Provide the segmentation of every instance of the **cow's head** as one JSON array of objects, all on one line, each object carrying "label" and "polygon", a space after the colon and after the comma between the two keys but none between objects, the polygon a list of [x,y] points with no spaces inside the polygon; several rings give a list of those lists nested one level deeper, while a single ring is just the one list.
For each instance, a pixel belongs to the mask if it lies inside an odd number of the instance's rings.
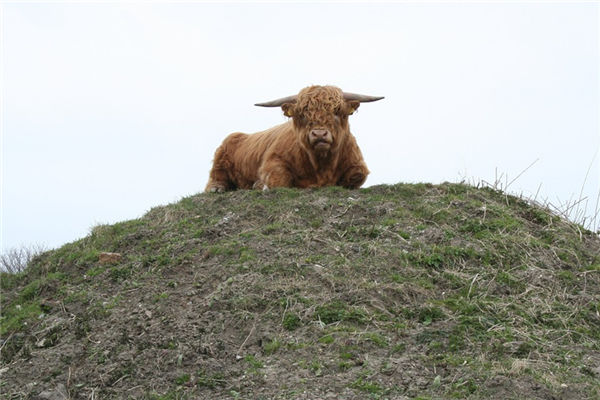
[{"label": "cow's head", "polygon": [[348,134],[348,118],[359,106],[361,102],[370,102],[380,100],[384,97],[368,96],[344,92],[339,88],[332,86],[311,86],[301,90],[299,94],[268,102],[256,104],[257,106],[272,107],[281,107],[285,115],[292,118],[300,143],[307,149],[314,151],[317,156],[326,157],[331,151],[336,149],[343,140],[344,135]]}]

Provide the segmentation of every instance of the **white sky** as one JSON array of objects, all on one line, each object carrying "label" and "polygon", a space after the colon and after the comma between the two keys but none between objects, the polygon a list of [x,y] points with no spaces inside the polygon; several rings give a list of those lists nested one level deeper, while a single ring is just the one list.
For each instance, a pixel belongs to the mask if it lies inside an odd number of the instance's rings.
[{"label": "white sky", "polygon": [[592,215],[600,189],[599,76],[598,4],[593,2],[494,2],[332,3],[142,3],[6,2],[1,5],[2,185],[1,248],[40,243],[52,248],[86,235],[94,225],[136,218],[151,208],[204,190],[214,151],[227,134],[236,131],[255,132],[285,121],[280,109],[255,108],[252,104],[292,94],[311,84],[334,84],[349,92],[386,96],[381,102],[364,104],[349,122],[371,172],[366,184],[479,180],[494,182],[496,171],[509,181],[535,162],[508,190],[533,197],[542,184],[538,197],[559,204],[588,195],[587,213]]}]

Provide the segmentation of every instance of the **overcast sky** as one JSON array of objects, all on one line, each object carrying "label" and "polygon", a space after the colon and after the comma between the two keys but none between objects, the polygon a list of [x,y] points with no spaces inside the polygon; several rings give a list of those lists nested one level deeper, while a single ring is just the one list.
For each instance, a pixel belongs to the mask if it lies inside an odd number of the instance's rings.
[{"label": "overcast sky", "polygon": [[504,185],[535,162],[508,190],[545,199],[557,205],[587,196],[587,214],[592,215],[600,189],[599,79],[598,4],[591,2],[493,2],[305,3],[102,3],[82,2],[5,3],[1,6],[2,183],[1,248],[5,249],[37,243],[54,247],[87,235],[92,226],[140,217],[152,207],[165,204],[204,190],[214,151],[226,135],[235,131],[256,132],[286,121],[280,110],[254,107],[254,103],[294,94],[310,84],[332,84],[351,92],[385,96],[385,100],[363,105],[349,122],[371,172],[365,186],[385,183],[495,180],[497,173]]}]

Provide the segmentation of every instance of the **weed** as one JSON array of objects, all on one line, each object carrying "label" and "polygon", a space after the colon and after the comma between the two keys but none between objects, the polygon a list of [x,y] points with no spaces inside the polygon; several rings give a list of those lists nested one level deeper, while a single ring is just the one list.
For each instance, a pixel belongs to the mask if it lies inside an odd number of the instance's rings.
[{"label": "weed", "polygon": [[284,316],[283,321],[282,323],[285,329],[289,331],[292,331],[296,329],[301,326],[301,321],[300,317],[296,314],[291,312],[287,312]]},{"label": "weed", "polygon": [[282,230],[284,226],[282,223],[272,223],[267,225],[262,228],[261,233],[265,235],[270,235],[274,233]]},{"label": "weed", "polygon": [[338,369],[342,372],[344,372],[352,368],[353,364],[349,362],[345,361],[339,361],[337,365]]},{"label": "weed", "polygon": [[392,352],[394,353],[398,353],[400,354],[405,352],[406,348],[407,347],[405,343],[396,343],[392,348]]},{"label": "weed", "polygon": [[459,381],[452,384],[450,390],[450,397],[452,398],[463,399],[468,397],[472,394],[476,392],[478,388],[477,384],[471,379],[465,380],[460,379]]},{"label": "weed", "polygon": [[283,344],[276,338],[270,341],[263,342],[263,353],[268,356],[273,354],[277,352],[281,346]]},{"label": "weed", "polygon": [[333,336],[329,334],[324,336],[323,336],[318,339],[318,342],[324,344],[328,345],[333,343],[335,340]]},{"label": "weed", "polygon": [[388,347],[388,342],[386,338],[380,334],[379,333],[371,332],[367,332],[362,335],[363,340],[365,340],[369,341],[379,347]]},{"label": "weed", "polygon": [[430,325],[432,322],[440,320],[444,318],[445,314],[441,308],[434,306],[428,306],[426,307],[417,307],[410,309],[404,309],[403,311],[404,315],[408,318],[415,319],[424,325]]},{"label": "weed", "polygon": [[168,299],[169,295],[169,293],[165,292],[161,292],[163,293],[156,294],[153,301],[158,302]]},{"label": "weed", "polygon": [[110,278],[115,282],[123,281],[123,280],[127,279],[133,275],[133,272],[130,266],[123,266],[121,267],[114,267],[110,268],[109,273]]},{"label": "weed", "polygon": [[343,321],[363,324],[367,321],[367,316],[364,311],[347,305],[339,301],[336,301],[316,307],[315,318],[326,324],[330,324],[336,322]]},{"label": "weed", "polygon": [[226,382],[224,374],[219,372],[217,373],[210,373],[202,369],[197,372],[197,386],[199,387],[214,388],[218,386],[224,386]]},{"label": "weed", "polygon": [[147,395],[150,400],[181,400],[189,398],[185,394],[180,392],[180,390],[171,390],[166,393],[161,395],[162,394],[151,393]]},{"label": "weed", "polygon": [[244,359],[250,366],[251,368],[256,369],[264,368],[264,366],[262,362],[257,359],[252,355],[247,355]]},{"label": "weed", "polygon": [[369,380],[368,377],[361,376],[353,382],[350,386],[355,389],[371,394],[380,394],[385,390],[377,382]]},{"label": "weed", "polygon": [[175,379],[175,384],[179,385],[183,385],[189,382],[190,380],[190,374],[184,374],[182,375],[181,375]]},{"label": "weed", "polygon": [[316,376],[320,376],[323,375],[323,371],[324,367],[322,363],[318,360],[312,360],[310,363],[306,364],[306,368]]}]

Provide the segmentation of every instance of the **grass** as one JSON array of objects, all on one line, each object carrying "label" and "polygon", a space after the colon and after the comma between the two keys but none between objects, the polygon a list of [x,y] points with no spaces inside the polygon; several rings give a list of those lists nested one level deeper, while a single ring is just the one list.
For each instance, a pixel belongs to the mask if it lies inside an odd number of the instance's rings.
[{"label": "grass", "polygon": [[[600,272],[600,240],[597,235],[546,210],[492,188],[455,184],[402,184],[349,191],[340,189],[249,191],[187,197],[176,204],[154,208],[140,219],[95,227],[88,237],[36,257],[24,272],[2,276],[2,363],[20,368],[37,365],[30,378],[18,377],[11,368],[1,379],[4,392],[17,395],[26,387],[31,397],[64,381],[82,397],[197,398],[293,398],[301,392],[318,399],[331,391],[357,398],[462,398],[517,397],[516,389],[528,398],[560,397],[565,383],[578,398],[593,398],[599,394],[597,363],[600,359]],[[122,253],[120,262],[105,266],[98,261],[101,252]],[[29,380],[42,381],[49,376],[43,387],[28,387]]]}]

